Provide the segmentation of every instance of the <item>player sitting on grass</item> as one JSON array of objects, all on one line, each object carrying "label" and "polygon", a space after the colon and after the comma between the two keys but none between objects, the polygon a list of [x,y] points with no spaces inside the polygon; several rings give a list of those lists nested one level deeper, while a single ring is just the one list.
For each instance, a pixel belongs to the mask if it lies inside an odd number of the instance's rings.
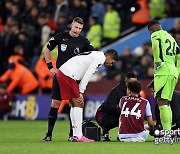
[{"label": "player sitting on grass", "polygon": [[[154,124],[152,119],[152,115],[150,106],[149,101],[141,97],[139,97],[139,94],[141,90],[141,86],[140,82],[136,81],[132,81],[128,83],[127,88],[127,96],[122,97],[119,104],[120,109],[119,128],[119,132],[118,136],[120,141],[125,142],[143,142],[147,139],[149,132],[153,132],[154,128]],[[149,129],[150,130],[145,130],[144,127],[144,118],[146,115],[148,123]]]}]

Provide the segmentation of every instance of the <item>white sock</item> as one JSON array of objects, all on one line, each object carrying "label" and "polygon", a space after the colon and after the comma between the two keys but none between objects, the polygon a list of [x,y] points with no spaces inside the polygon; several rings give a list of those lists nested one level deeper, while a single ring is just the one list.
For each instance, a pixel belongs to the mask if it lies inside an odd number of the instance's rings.
[{"label": "white sock", "polygon": [[70,112],[70,117],[72,125],[73,132],[73,136],[77,136],[76,133],[76,129],[74,128],[76,128],[75,124],[74,115],[74,107],[71,107]]},{"label": "white sock", "polygon": [[75,126],[77,127],[74,128],[76,133],[76,135],[79,139],[80,138],[83,136],[82,131],[82,126],[83,116],[82,118],[83,114],[83,108],[78,107],[74,107],[74,116]]}]

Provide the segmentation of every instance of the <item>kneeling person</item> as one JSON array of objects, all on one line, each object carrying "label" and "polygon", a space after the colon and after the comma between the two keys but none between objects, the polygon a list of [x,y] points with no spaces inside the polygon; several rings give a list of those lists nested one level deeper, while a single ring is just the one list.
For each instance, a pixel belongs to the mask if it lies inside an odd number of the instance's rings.
[{"label": "kneeling person", "polygon": [[[152,115],[150,107],[149,101],[141,97],[139,97],[139,94],[141,90],[141,84],[137,81],[132,81],[128,83],[127,88],[127,96],[122,97],[119,104],[120,110],[119,128],[119,132],[118,136],[120,141],[127,142],[143,142],[147,139],[149,132],[153,132],[154,126],[154,124],[152,119]],[[146,115],[148,123],[149,129],[150,130],[145,130],[144,127],[144,118]]]}]

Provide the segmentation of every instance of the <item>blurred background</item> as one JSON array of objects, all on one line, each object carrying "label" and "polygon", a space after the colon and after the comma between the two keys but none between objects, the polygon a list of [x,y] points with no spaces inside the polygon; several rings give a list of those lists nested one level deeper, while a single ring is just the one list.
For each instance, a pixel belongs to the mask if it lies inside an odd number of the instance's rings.
[{"label": "blurred background", "polygon": [[[116,49],[119,54],[119,60],[116,65],[108,69],[103,67],[93,75],[85,93],[85,98],[84,119],[94,119],[95,112],[107,95],[111,88],[117,84],[118,82],[127,72],[134,71],[143,85],[144,97],[150,101],[154,119],[154,100],[150,91],[146,88],[148,83],[153,79],[153,61],[151,44],[150,39],[150,35],[146,27],[147,23],[153,19],[159,20],[163,28],[172,34],[180,46],[180,1],[176,0],[1,0],[0,3],[0,114],[0,118],[5,120],[12,119],[24,119],[28,120],[43,119],[47,119],[51,101],[50,97],[52,82],[52,76],[49,71],[44,60],[44,56],[43,51],[46,44],[51,37],[61,32],[68,31],[73,18],[77,16],[81,17],[85,23],[82,35],[86,36],[94,47],[98,50],[105,51],[110,48]],[[58,119],[68,119],[68,101],[63,101],[58,114]],[[18,62],[18,71],[9,77],[10,72],[15,67],[11,62],[14,61]],[[9,83],[14,79],[21,81],[15,88],[10,87]],[[55,66],[55,61],[57,57],[57,49],[55,48],[52,52],[53,61]],[[28,87],[22,92],[22,86]],[[176,89],[180,90],[180,84],[178,84]],[[24,77],[26,73],[27,77]]]}]

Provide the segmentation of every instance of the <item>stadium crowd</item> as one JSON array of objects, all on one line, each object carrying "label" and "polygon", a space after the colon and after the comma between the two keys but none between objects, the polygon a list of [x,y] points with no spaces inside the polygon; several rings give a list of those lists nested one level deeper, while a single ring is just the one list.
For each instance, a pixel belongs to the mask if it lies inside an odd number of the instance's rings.
[{"label": "stadium crowd", "polygon": [[[52,83],[52,77],[46,68],[43,52],[42,52],[45,45],[51,37],[58,33],[65,31],[69,28],[73,18],[77,16],[81,17],[84,20],[85,24],[82,34],[87,37],[93,46],[98,50],[102,47],[102,42],[108,42],[119,38],[121,32],[133,26],[146,25],[150,19],[149,17],[158,19],[171,16],[172,17],[178,16],[180,12],[180,5],[178,0],[171,0],[167,1],[163,0],[125,0],[127,1],[119,0],[111,0],[110,2],[106,0],[48,0],[1,0],[0,5],[0,74],[1,77],[8,69],[13,67],[12,65],[8,65],[8,61],[12,60],[24,64],[22,72],[28,68],[29,74],[35,76],[35,80],[39,81],[39,86],[43,89],[50,89]],[[120,73],[125,74],[130,71],[135,71],[137,74],[139,79],[153,79],[153,64],[151,43],[147,42],[141,47],[137,47],[133,52],[129,47],[125,47],[122,55],[119,55],[120,59],[116,66],[107,70],[107,75],[103,77],[100,73],[98,80],[104,78],[118,80],[120,79]],[[175,37],[177,42],[180,43],[180,20],[178,19],[174,22],[174,27],[170,32]],[[54,52],[54,59],[57,57],[56,52]],[[1,78],[1,82],[6,80]],[[25,77],[26,81],[29,77]],[[142,11],[147,12],[142,14]]]}]

